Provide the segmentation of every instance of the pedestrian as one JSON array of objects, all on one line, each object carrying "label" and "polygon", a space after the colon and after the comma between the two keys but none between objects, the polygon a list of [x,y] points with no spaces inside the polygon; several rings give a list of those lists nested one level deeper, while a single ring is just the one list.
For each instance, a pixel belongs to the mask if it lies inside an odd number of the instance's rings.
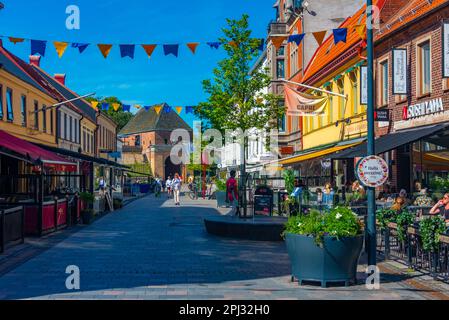
[{"label": "pedestrian", "polygon": [[172,197],[171,196],[172,190],[172,181],[171,176],[168,176],[167,180],[166,181],[166,185],[168,198]]},{"label": "pedestrian", "polygon": [[158,176],[155,181],[155,197],[160,197],[161,192],[162,188],[162,184],[160,179],[159,178]]},{"label": "pedestrian", "polygon": [[449,193],[446,193],[441,200],[438,201],[435,205],[430,211],[431,216],[432,215],[436,215],[438,214],[443,217],[444,221],[445,219],[446,226],[449,232]]},{"label": "pedestrian", "polygon": [[171,186],[173,191],[174,197],[175,206],[180,206],[180,194],[182,183],[180,177],[178,173],[176,173],[173,180],[172,179]]},{"label": "pedestrian", "polygon": [[232,170],[230,173],[230,178],[227,180],[226,185],[227,202],[229,203],[233,211],[232,215],[233,214],[237,216],[240,212],[238,202],[238,186],[237,182],[235,178],[236,174],[236,171]]}]

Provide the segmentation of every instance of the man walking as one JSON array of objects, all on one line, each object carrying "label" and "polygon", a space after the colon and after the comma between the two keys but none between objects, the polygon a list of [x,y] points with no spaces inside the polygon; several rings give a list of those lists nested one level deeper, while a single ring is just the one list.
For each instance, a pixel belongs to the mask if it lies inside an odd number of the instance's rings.
[{"label": "man walking", "polygon": [[176,173],[174,178],[171,183],[171,186],[173,190],[175,206],[180,206],[180,195],[181,187],[182,183],[180,177],[178,173]]}]

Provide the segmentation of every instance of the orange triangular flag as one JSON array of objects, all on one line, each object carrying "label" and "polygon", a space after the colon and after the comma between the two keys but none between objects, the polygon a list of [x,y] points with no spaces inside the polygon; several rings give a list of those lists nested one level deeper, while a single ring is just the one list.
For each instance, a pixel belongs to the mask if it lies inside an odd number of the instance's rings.
[{"label": "orange triangular flag", "polygon": [[135,105],[134,107],[138,110],[140,110],[142,107],[139,105]]},{"label": "orange triangular flag", "polygon": [[196,52],[196,50],[199,44],[200,43],[188,43],[187,46],[191,51],[194,55]]},{"label": "orange triangular flag", "polygon": [[97,45],[99,49],[104,57],[105,58],[107,58],[112,48],[112,45],[108,44],[99,44]]},{"label": "orange triangular flag", "polygon": [[162,107],[161,106],[158,106],[154,107],[155,110],[158,115],[159,115],[162,109]]},{"label": "orange triangular flag", "polygon": [[118,103],[112,103],[112,105],[115,112],[116,110],[116,113],[119,109],[121,105]]},{"label": "orange triangular flag", "polygon": [[150,45],[142,45],[143,48],[147,54],[150,59],[154,51],[157,46],[158,45],[152,44]]},{"label": "orange triangular flag", "polygon": [[238,43],[235,41],[231,41],[230,43],[229,41],[229,45],[231,45],[233,47],[237,48],[238,47]]},{"label": "orange triangular flag", "polygon": [[359,34],[362,39],[365,39],[366,37],[366,25],[358,25],[354,27],[355,31]]},{"label": "orange triangular flag", "polygon": [[176,110],[178,114],[181,114],[183,107],[176,107]]},{"label": "orange triangular flag", "polygon": [[283,43],[287,38],[286,36],[274,36],[276,37],[272,37],[271,40],[276,49],[279,50]]},{"label": "orange triangular flag", "polygon": [[320,31],[318,32],[314,32],[313,35],[319,46],[322,44],[327,32],[328,31]]},{"label": "orange triangular flag", "polygon": [[14,43],[15,46],[17,43],[21,43],[25,41],[24,40],[23,38],[19,38],[9,37],[10,42]]},{"label": "orange triangular flag", "polygon": [[61,58],[64,54],[67,48],[68,44],[67,42],[58,42],[57,41],[53,42],[53,43],[59,58]]},{"label": "orange triangular flag", "polygon": [[96,109],[98,107],[99,103],[98,101],[92,101],[91,104],[94,109]]}]

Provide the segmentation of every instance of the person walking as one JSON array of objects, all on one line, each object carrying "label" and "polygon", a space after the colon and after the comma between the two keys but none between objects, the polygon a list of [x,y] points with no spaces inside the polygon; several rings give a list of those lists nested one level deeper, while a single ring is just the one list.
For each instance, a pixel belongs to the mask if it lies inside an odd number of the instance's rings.
[{"label": "person walking", "polygon": [[155,197],[160,197],[161,192],[162,188],[162,184],[160,179],[159,178],[158,176],[155,180]]},{"label": "person walking", "polygon": [[173,191],[174,197],[175,206],[180,206],[180,194],[182,183],[180,177],[178,173],[176,173],[173,180],[172,179],[171,186]]},{"label": "person walking", "polygon": [[166,185],[168,198],[170,198],[172,194],[172,181],[171,176],[168,176],[167,180],[166,181]]},{"label": "person walking", "polygon": [[239,215],[240,209],[239,211],[238,196],[238,186],[237,182],[235,178],[236,174],[236,171],[232,170],[230,173],[230,178],[227,180],[226,185],[227,202],[229,202],[235,216]]}]

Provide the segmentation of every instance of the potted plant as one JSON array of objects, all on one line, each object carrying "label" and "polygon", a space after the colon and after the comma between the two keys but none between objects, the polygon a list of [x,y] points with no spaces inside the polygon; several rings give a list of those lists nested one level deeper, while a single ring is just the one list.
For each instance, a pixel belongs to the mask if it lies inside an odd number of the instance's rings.
[{"label": "potted plant", "polygon": [[80,198],[83,203],[84,203],[83,208],[84,208],[81,212],[81,216],[83,224],[87,225],[90,224],[92,219],[94,215],[94,212],[92,208],[95,198],[93,194],[88,192],[83,192],[81,193],[80,194]]},{"label": "potted plant", "polygon": [[120,199],[114,198],[113,200],[113,204],[114,210],[117,210],[122,208],[123,206],[123,201]]},{"label": "potted plant", "polygon": [[292,267],[292,279],[298,279],[300,285],[305,281],[316,281],[321,282],[322,287],[326,287],[328,282],[344,282],[347,287],[352,282],[356,283],[356,274],[358,262],[363,246],[363,225],[355,213],[349,207],[336,207],[324,213],[312,209],[309,214],[292,217],[287,222],[284,235]]},{"label": "potted plant", "polygon": [[217,203],[217,207],[225,207],[227,206],[226,197],[227,197],[226,192],[226,182],[223,180],[217,179],[215,182],[217,189],[217,191],[215,192]]}]

